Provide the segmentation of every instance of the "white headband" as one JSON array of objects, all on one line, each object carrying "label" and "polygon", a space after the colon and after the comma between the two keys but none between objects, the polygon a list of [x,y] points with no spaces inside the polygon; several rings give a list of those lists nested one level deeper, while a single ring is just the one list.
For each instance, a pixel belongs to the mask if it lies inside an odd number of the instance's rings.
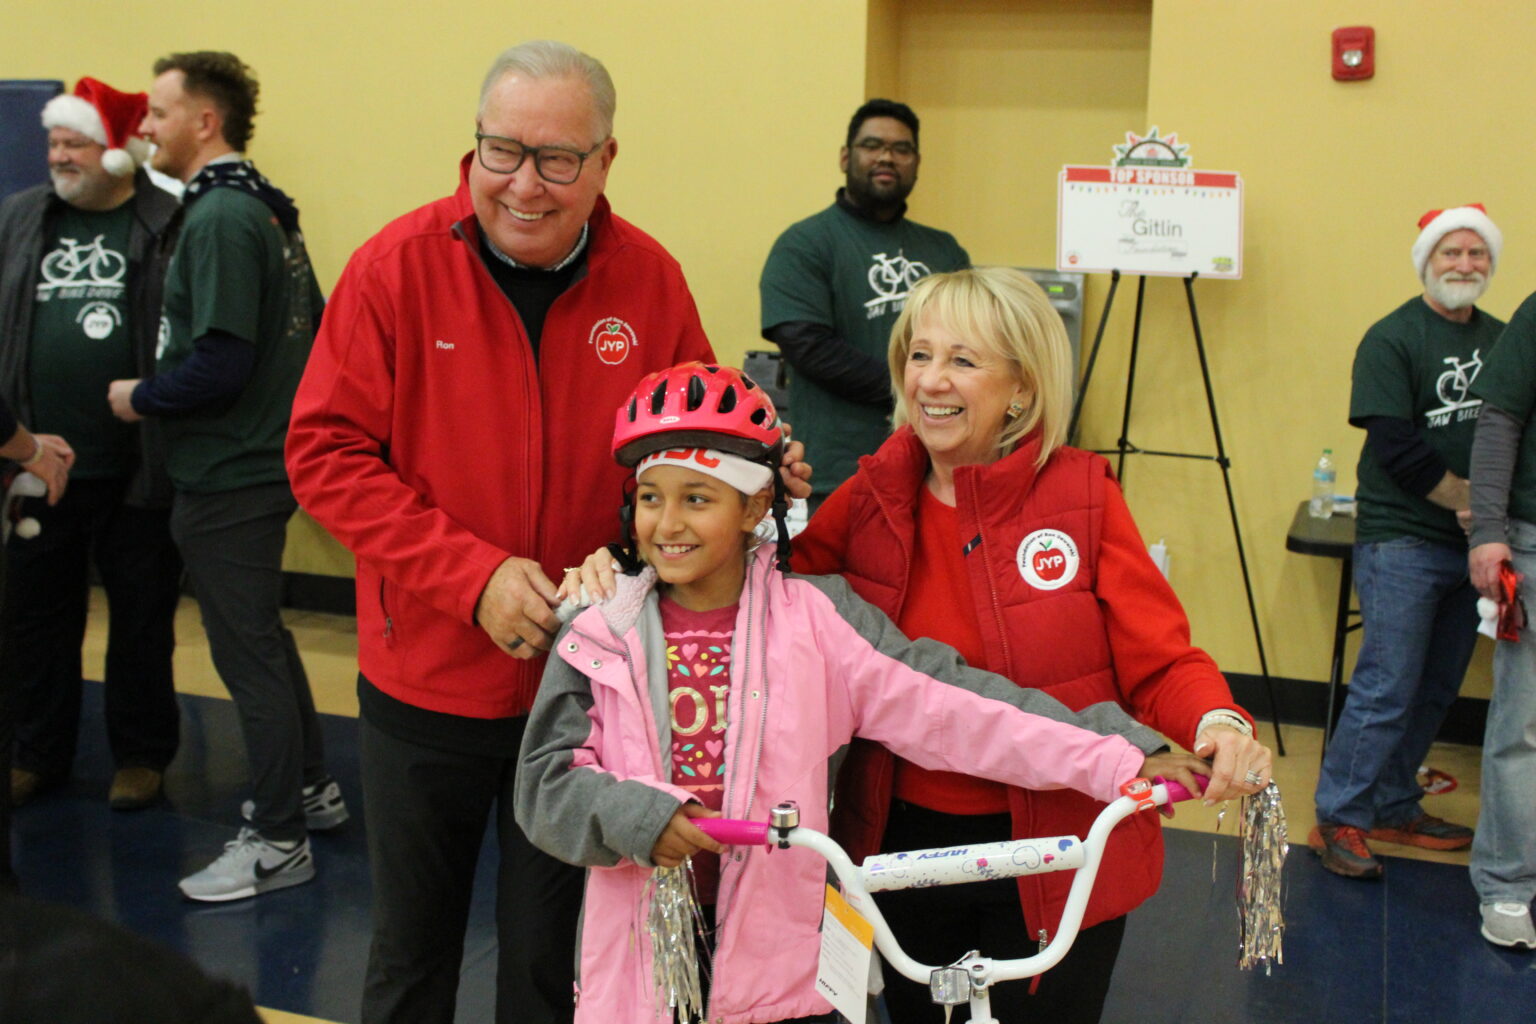
[{"label": "white headband", "polygon": [[690,448],[660,450],[642,459],[636,466],[635,477],[637,482],[647,470],[657,465],[674,465],[700,472],[723,482],[748,496],[755,495],[772,481],[773,471],[768,466],[734,455],[713,449]]}]

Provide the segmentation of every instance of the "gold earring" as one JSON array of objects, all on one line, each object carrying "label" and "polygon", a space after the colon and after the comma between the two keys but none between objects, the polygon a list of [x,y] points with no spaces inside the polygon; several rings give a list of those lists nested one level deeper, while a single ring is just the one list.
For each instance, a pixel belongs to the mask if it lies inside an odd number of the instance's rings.
[{"label": "gold earring", "polygon": [[1019,401],[1013,401],[1008,407],[1008,411],[1011,417],[1016,418],[1021,415],[1024,410],[1024,406]]}]

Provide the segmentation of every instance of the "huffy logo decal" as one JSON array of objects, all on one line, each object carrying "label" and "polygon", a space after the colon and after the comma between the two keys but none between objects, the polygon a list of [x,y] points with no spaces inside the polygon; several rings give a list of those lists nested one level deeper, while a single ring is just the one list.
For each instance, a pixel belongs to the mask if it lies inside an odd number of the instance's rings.
[{"label": "huffy logo decal", "polygon": [[610,365],[617,365],[624,362],[633,348],[638,344],[634,330],[622,319],[615,317],[604,317],[595,323],[589,335],[589,341],[601,362]]}]

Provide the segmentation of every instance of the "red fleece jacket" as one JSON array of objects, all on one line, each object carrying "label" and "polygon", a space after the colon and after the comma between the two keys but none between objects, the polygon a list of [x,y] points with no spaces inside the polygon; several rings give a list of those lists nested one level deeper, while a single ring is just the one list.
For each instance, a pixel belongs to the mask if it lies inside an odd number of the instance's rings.
[{"label": "red fleece jacket", "polygon": [[679,265],[655,240],[613,214],[601,197],[591,218],[586,271],[550,306],[536,361],[519,316],[482,263],[464,157],[458,192],[398,218],[355,252],[334,292],[296,398],[287,445],[287,464],[294,492],[305,509],[357,556],[357,603],[360,671],[379,689],[400,701],[429,710],[480,719],[527,714],[545,659],[517,660],[500,651],[472,621],[476,602],[493,571],[510,555],[535,559],[552,579],[615,536],[625,472],[609,452],[613,415],[643,375],[685,360],[714,359]]}]

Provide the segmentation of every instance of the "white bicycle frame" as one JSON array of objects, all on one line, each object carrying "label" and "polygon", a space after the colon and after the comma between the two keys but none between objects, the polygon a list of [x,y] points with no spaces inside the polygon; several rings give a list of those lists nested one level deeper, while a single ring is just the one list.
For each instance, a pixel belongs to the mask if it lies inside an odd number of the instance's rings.
[{"label": "white bicycle frame", "polygon": [[[1190,798],[1191,794],[1179,783],[1157,783],[1140,799],[1126,795],[1108,804],[1098,816],[1085,839],[1069,836],[1024,839],[872,856],[856,866],[841,846],[824,833],[799,825],[799,809],[791,802],[774,807],[768,823],[696,817],[692,822],[722,843],[806,848],[825,858],[843,887],[843,896],[872,924],[876,945],[886,963],[907,978],[929,986],[935,1002],[948,1007],[969,1002],[971,1024],[999,1024],[990,1009],[990,987],[996,983],[1038,976],[1061,961],[1077,937],[1110,832],[1124,819],[1140,811]],[[951,965],[926,965],[915,960],[902,949],[870,893],[1005,878],[1076,869],[1056,936],[1039,952],[1026,958],[995,960],[973,951]]]}]

